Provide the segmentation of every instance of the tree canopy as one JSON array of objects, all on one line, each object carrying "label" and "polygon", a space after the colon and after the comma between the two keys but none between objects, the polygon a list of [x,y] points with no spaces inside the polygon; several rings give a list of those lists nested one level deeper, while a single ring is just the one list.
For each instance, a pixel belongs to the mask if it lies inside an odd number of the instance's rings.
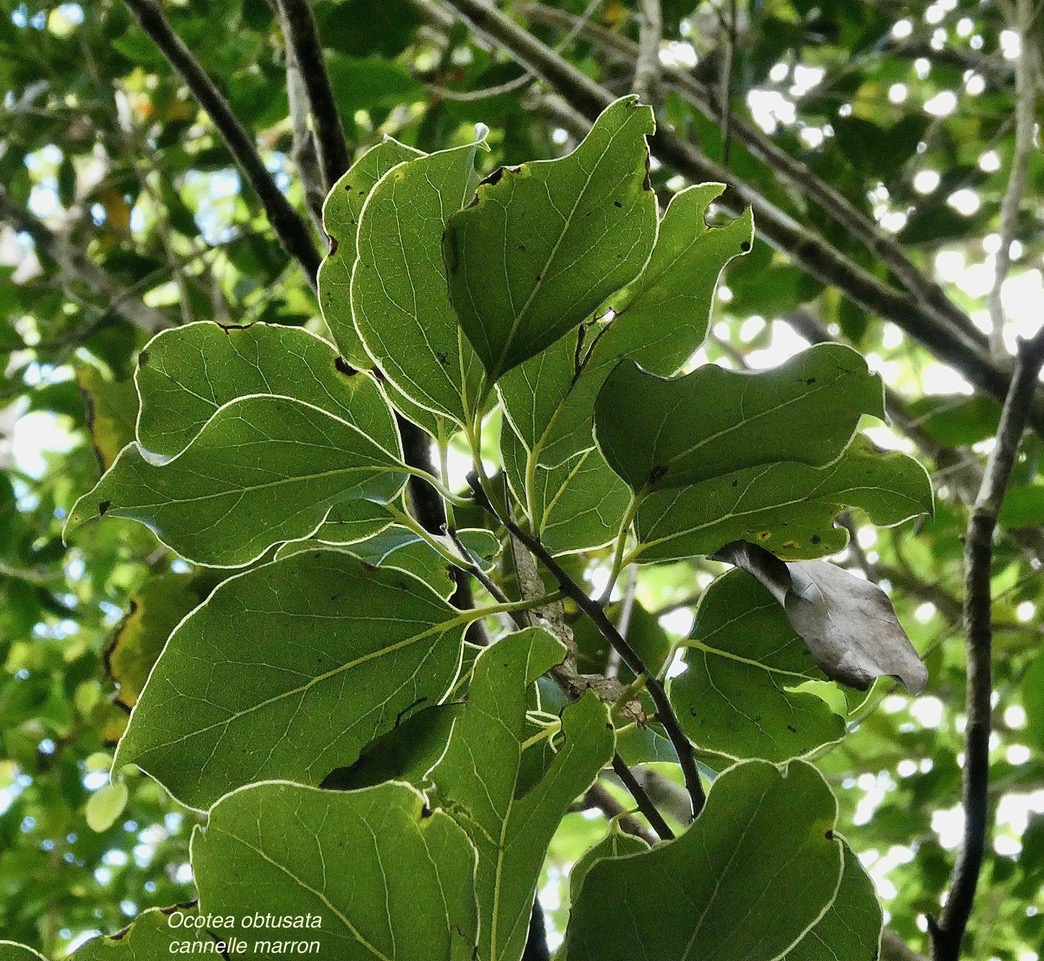
[{"label": "tree canopy", "polygon": [[845,3],[646,0],[275,0],[4,3],[0,20],[0,342],[5,358],[0,465],[0,931],[0,959],[167,956],[172,940],[247,937],[242,918],[260,913],[319,918],[321,950],[338,957],[885,959],[1036,958],[1044,939],[1044,664],[1041,647],[1044,391],[1040,114],[1044,28],[1034,0]]}]

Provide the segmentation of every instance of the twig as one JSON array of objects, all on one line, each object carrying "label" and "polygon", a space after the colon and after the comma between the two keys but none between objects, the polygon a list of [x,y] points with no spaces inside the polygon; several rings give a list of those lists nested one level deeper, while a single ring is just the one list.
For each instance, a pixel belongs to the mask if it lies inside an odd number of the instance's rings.
[{"label": "twig", "polygon": [[[573,581],[539,540],[523,530],[509,518],[500,518],[507,528],[544,566],[555,579],[564,595],[573,600],[620,656],[625,665],[637,676],[645,676],[647,689],[655,705],[658,718],[677,753],[690,800],[691,816],[696,817],[703,808],[706,798],[696,763],[694,749],[682,730],[662,683],[648,669],[637,652],[620,633],[599,604],[586,593],[582,587]],[[491,511],[489,503],[480,501],[480,505]],[[481,491],[476,489],[476,498],[480,499]]]},{"label": "twig", "polygon": [[345,136],[333,88],[325,65],[324,56],[312,10],[307,0],[277,0],[281,13],[288,49],[292,48],[305,86],[315,127],[316,147],[325,186],[327,192],[350,166],[351,154]]},{"label": "twig", "polygon": [[1000,248],[996,255],[994,283],[987,299],[991,325],[990,346],[994,357],[1002,357],[1006,351],[1003,336],[1004,316],[1001,293],[1011,265],[1011,247],[1016,238],[1020,208],[1027,184],[1030,164],[1034,149],[1036,90],[1035,38],[1030,30],[1034,19],[1033,0],[1015,0],[1017,21],[1014,25],[1020,38],[1020,51],[1015,63],[1015,139],[1008,184],[1000,207]]},{"label": "twig", "polygon": [[69,278],[83,284],[94,295],[107,303],[106,315],[114,311],[149,335],[174,325],[164,314],[146,304],[95,263],[82,251],[69,244],[65,238],[55,233],[31,213],[12,200],[4,188],[0,185],[0,219],[7,221],[15,230],[29,234],[40,254],[54,261]]},{"label": "twig", "polygon": [[596,781],[584,796],[584,800],[587,804],[600,810],[610,819],[615,819],[620,828],[623,832],[650,842],[654,840],[649,833],[639,821],[631,815],[627,811],[610,793],[601,782]]},{"label": "twig", "polygon": [[[637,584],[638,566],[632,563],[628,568],[623,594],[621,601],[618,623],[618,629],[622,637],[627,638],[634,606]],[[606,677],[614,677],[618,676],[621,661],[619,652],[610,647],[606,672]]]},{"label": "twig", "polygon": [[641,0],[640,8],[641,16],[638,53],[636,58],[633,85],[634,90],[643,102],[655,106],[658,102],[658,92],[660,73],[659,52],[663,37],[662,16],[660,0]]},{"label": "twig", "polygon": [[[984,336],[947,321],[932,306],[932,302],[896,289],[838,251],[817,232],[804,227],[751,186],[706,158],[697,147],[662,127],[655,140],[655,151],[662,160],[692,180],[725,182],[732,188],[722,201],[723,208],[737,214],[746,204],[752,207],[764,238],[787,255],[813,277],[839,288],[849,300],[900,326],[981,389],[1000,400],[1006,396],[1010,373],[990,358]],[[507,51],[562,93],[568,104],[562,122],[571,124],[577,111],[590,122],[613,100],[613,95],[488,3],[481,0],[441,0],[442,5]],[[1044,435],[1044,396],[1036,397],[1029,418],[1035,430]],[[557,105],[553,99],[547,102],[553,112]]]},{"label": "twig", "polygon": [[[323,235],[322,208],[327,193],[316,150],[315,139],[309,124],[309,107],[307,90],[294,46],[287,42],[285,51],[288,103],[293,139],[291,155],[303,185],[308,213],[317,232]],[[282,11],[273,0],[272,5],[277,16],[283,18]],[[289,31],[284,23],[284,35]]]},{"label": "twig", "polygon": [[1020,345],[1010,390],[1005,402],[995,444],[988,460],[982,484],[969,521],[965,547],[966,571],[965,617],[967,670],[965,757],[963,773],[963,802],[965,817],[963,843],[955,865],[948,897],[940,920],[929,919],[934,961],[958,961],[983,861],[989,822],[989,745],[991,725],[992,667],[992,608],[991,585],[994,534],[1000,509],[1020,447],[1029,407],[1044,360],[1044,326],[1033,339]]},{"label": "twig", "polygon": [[887,927],[882,931],[881,946],[881,961],[928,961],[925,957],[909,947],[903,939],[893,930]]},{"label": "twig", "polygon": [[207,113],[248,181],[258,195],[271,225],[284,249],[299,262],[312,289],[316,290],[316,275],[321,259],[306,222],[283,195],[261,157],[256,145],[243,127],[214,83],[179,36],[174,32],[157,0],[124,0],[138,23],[181,77],[201,106]]},{"label": "twig", "polygon": [[636,802],[640,811],[646,818],[660,839],[666,841],[675,839],[675,835],[654,804],[645,789],[636,778],[622,758],[618,753],[613,756],[612,766],[615,773]]}]

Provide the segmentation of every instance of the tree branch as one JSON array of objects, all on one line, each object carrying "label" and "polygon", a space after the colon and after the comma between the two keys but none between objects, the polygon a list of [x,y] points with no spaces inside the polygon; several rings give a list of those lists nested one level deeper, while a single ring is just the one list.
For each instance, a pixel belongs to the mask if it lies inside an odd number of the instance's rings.
[{"label": "tree branch", "polygon": [[992,667],[992,607],[991,584],[994,531],[1025,429],[1027,409],[1035,391],[1044,361],[1044,326],[1033,340],[1021,343],[1010,388],[1005,402],[995,444],[989,458],[982,484],[969,521],[965,547],[966,569],[965,615],[967,671],[965,758],[963,773],[963,800],[965,819],[963,843],[955,865],[948,897],[939,922],[929,919],[934,961],[958,961],[983,861],[989,825],[989,746],[991,723]]},{"label": "tree branch", "polygon": [[288,48],[292,48],[306,89],[314,124],[317,149],[325,187],[327,192],[351,164],[351,154],[346,139],[335,95],[325,64],[323,51],[318,35],[316,23],[308,0],[277,0],[280,10]]},{"label": "tree branch", "polygon": [[117,313],[135,326],[151,335],[174,325],[163,313],[151,307],[95,263],[81,250],[68,243],[65,238],[55,233],[29,211],[13,201],[4,188],[0,185],[0,218],[7,222],[17,231],[26,233],[33,241],[39,254],[54,261],[68,278],[84,285],[96,297],[106,303],[108,311]]},{"label": "tree branch", "polygon": [[185,44],[169,24],[157,0],[124,0],[138,23],[181,77],[214,124],[247,180],[258,195],[270,223],[284,249],[300,264],[312,289],[316,290],[316,275],[321,258],[306,222],[280,191],[253,141],[234,114],[225,98]]},{"label": "tree branch", "polygon": [[635,60],[633,88],[644,103],[657,105],[660,73],[659,50],[663,38],[662,15],[660,0],[641,0],[640,9],[641,21],[638,47]]},{"label": "tree branch", "polygon": [[[602,635],[619,654],[623,662],[638,677],[645,676],[647,689],[657,709],[657,716],[677,754],[690,800],[691,816],[696,817],[703,808],[706,798],[696,763],[694,749],[682,730],[662,683],[647,668],[640,656],[620,633],[599,604],[572,580],[538,539],[529,534],[508,518],[500,518],[510,533],[522,543],[544,566],[555,579],[563,593],[575,602],[582,612],[587,615]],[[476,498],[485,497],[478,488]],[[492,511],[488,501],[481,505]]]},{"label": "tree branch", "polygon": [[881,961],[928,961],[925,957],[912,949],[907,944],[895,931],[887,927],[882,930],[881,947]]}]

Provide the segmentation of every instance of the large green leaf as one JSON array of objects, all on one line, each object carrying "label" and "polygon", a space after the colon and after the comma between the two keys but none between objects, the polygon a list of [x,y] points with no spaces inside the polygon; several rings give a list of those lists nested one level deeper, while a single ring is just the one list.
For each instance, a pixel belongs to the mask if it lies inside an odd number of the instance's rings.
[{"label": "large green leaf", "polygon": [[848,845],[843,843],[844,866],[841,882],[834,902],[826,913],[780,961],[837,961],[838,957],[850,961],[878,961],[883,917],[873,883]]},{"label": "large green leaf", "polygon": [[524,164],[517,168],[501,169],[479,187],[477,202],[450,218],[445,243],[451,298],[461,326],[480,357],[492,384],[506,371],[539,353],[590,316],[610,295],[636,278],[650,257],[657,230],[656,200],[647,176],[649,157],[646,138],[655,128],[652,110],[627,96],[605,109],[579,148],[566,158]]},{"label": "large green leaf", "polygon": [[655,490],[644,499],[636,515],[637,555],[644,561],[660,561],[711,553],[734,539],[760,544],[785,559],[814,558],[837,552],[847,544],[847,531],[832,522],[845,506],[859,507],[877,526],[891,526],[932,511],[931,481],[921,464],[900,452],[879,452],[859,434],[838,461],[819,468],[789,460],[735,470],[677,489]]},{"label": "large green leaf", "polygon": [[631,361],[623,361],[606,380],[595,404],[595,436],[608,463],[637,492],[685,486],[745,468],[789,460],[820,467],[838,458],[853,436],[861,414],[884,417],[883,386],[856,351],[838,344],[821,344],[802,353],[773,370],[736,372],[708,364],[679,379],[664,379],[648,374]]},{"label": "large green leaf", "polygon": [[511,428],[502,432],[502,449],[509,480],[527,509],[534,530],[554,553],[598,547],[614,538],[631,496],[625,484],[612,472],[593,443],[592,414],[595,398],[608,376],[623,357],[631,357],[652,373],[673,375],[699,347],[705,337],[715,282],[724,265],[751,243],[752,225],[749,212],[721,227],[709,229],[705,220],[709,205],[722,191],[721,185],[709,184],[687,189],[674,197],[663,219],[651,259],[638,279],[611,299],[616,316],[607,324],[582,328],[579,341],[566,337],[503,376],[497,385]]},{"label": "large green leaf", "polygon": [[[445,757],[431,775],[441,801],[465,829],[478,851],[478,881],[480,924],[480,957],[485,961],[518,961],[525,946],[531,907],[545,853],[563,815],[612,756],[614,738],[606,707],[590,692],[562,713],[562,740],[552,763],[534,783],[519,783],[524,762],[523,742],[528,734],[526,716],[529,685],[565,657],[565,647],[543,629],[528,629],[503,639],[481,653],[476,662],[466,708],[456,724]],[[539,743],[527,751],[543,749]]]},{"label": "large green leaf", "polygon": [[728,769],[712,784],[704,811],[682,837],[644,853],[596,862],[587,873],[571,916],[564,956],[571,961],[632,961],[637,958],[673,961],[776,961],[816,924],[834,901],[842,874],[842,842],[833,835],[838,806],[821,774],[803,761],[791,762],[784,771],[765,761],[749,761]]},{"label": "large green leaf", "polygon": [[[475,852],[464,831],[444,811],[430,811],[421,792],[399,782],[347,793],[328,792],[289,783],[271,782],[245,787],[221,799],[211,811],[207,827],[195,829],[192,841],[192,862],[199,892],[201,912],[236,919],[233,931],[253,948],[248,957],[291,957],[300,954],[343,961],[464,961],[473,957],[478,925],[475,898]],[[243,924],[257,914],[304,919],[308,927],[260,929]]]},{"label": "large green leaf", "polygon": [[385,448],[353,423],[306,403],[281,396],[257,395],[234,401],[220,408],[186,449],[160,466],[151,463],[138,445],[127,446],[93,490],[78,500],[66,526],[70,531],[93,517],[108,515],[133,519],[149,526],[163,542],[190,560],[214,566],[243,566],[259,558],[273,544],[306,537],[318,528],[333,505],[353,498],[385,503],[403,488],[406,476],[400,465],[399,450]]},{"label": "large green leaf", "polygon": [[352,763],[369,740],[392,729],[407,709],[440,703],[452,686],[460,666],[462,638],[468,621],[418,579],[398,571],[370,568],[342,551],[316,550],[282,559],[229,579],[174,632],[143,691],[114,759],[114,770],[129,762],[139,765],[187,805],[203,809],[234,787],[268,778],[287,778],[316,784],[333,769]]},{"label": "large green leaf", "polygon": [[482,366],[459,326],[450,301],[442,255],[442,240],[449,217],[471,199],[477,180],[474,167],[476,143],[412,160],[394,167],[377,182],[360,213],[358,233],[358,256],[352,275],[351,297],[355,324],[368,353],[390,382],[392,400],[411,418],[437,436],[444,429],[446,419],[460,427],[469,426],[485,389]]},{"label": "large green leaf", "polygon": [[751,576],[734,569],[713,582],[702,596],[684,656],[688,670],[670,682],[670,696],[684,730],[698,748],[732,758],[762,758],[778,762],[802,755],[826,743],[840,740],[845,731],[844,721],[818,695],[793,689],[811,680],[826,680],[807,648],[772,595]]},{"label": "large green leaf", "polygon": [[142,403],[137,425],[137,440],[146,451],[170,457],[185,449],[223,405],[250,395],[273,395],[297,400],[318,408],[358,428],[390,453],[399,451],[399,441],[393,415],[373,378],[348,367],[329,343],[304,329],[261,324],[244,327],[225,327],[211,323],[197,323],[159,333],[139,354],[136,380]]},{"label": "large green leaf", "polygon": [[[204,928],[196,927],[192,922],[197,919],[198,912],[192,908],[179,907],[167,909],[150,909],[135,918],[128,928],[116,935],[96,937],[87,942],[70,957],[76,961],[153,961],[183,954],[194,956],[205,954],[216,957],[217,942],[224,942],[227,949],[224,929],[214,928],[214,937]],[[0,961],[8,960],[0,950]]]},{"label": "large green leaf", "polygon": [[354,324],[351,301],[351,276],[357,254],[357,232],[360,215],[366,200],[379,179],[397,164],[420,157],[419,151],[388,138],[362,155],[330,190],[323,207],[323,226],[332,242],[331,250],[320,266],[318,274],[319,301],[324,318],[342,354],[351,365],[358,368],[370,368],[373,362],[366,353]]}]

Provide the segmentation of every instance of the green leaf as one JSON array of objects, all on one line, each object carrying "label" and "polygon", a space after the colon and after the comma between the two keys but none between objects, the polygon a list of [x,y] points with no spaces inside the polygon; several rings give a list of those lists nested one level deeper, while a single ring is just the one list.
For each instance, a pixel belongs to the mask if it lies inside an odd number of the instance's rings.
[{"label": "green leaf", "polygon": [[844,865],[841,882],[836,898],[827,912],[780,961],[836,961],[840,957],[848,961],[877,961],[880,955],[880,942],[883,919],[882,911],[872,882],[847,843],[842,843]]},{"label": "green leaf", "polygon": [[565,657],[565,647],[542,629],[529,629],[504,638],[482,652],[475,663],[467,706],[455,727],[445,756],[432,775],[441,801],[465,829],[477,849],[480,929],[479,957],[493,961],[519,961],[528,933],[529,917],[544,856],[559,823],[576,797],[587,789],[613,753],[614,737],[606,709],[590,691],[562,713],[563,742],[542,777],[522,792],[519,785],[525,735],[528,686]]},{"label": "green leaf", "polygon": [[405,710],[439,703],[452,687],[460,666],[462,638],[468,621],[416,578],[397,571],[372,569],[341,551],[311,551],[271,563],[227,580],[172,635],[143,692],[114,760],[114,770],[131,761],[161,782],[175,797],[192,807],[205,808],[232,788],[267,778],[287,778],[316,785],[333,769],[352,763],[369,740],[394,728]]},{"label": "green leaf", "polygon": [[717,280],[723,268],[734,258],[748,253],[753,241],[753,218],[751,210],[720,226],[710,227],[707,222],[709,207],[726,190],[723,184],[709,183],[685,188],[671,199],[660,225],[658,237],[648,265],[636,281],[611,299],[616,316],[602,339],[606,342],[593,348],[607,375],[620,357],[628,356],[647,371],[665,376],[675,375],[705,340]]},{"label": "green leaf", "polygon": [[445,243],[451,298],[462,328],[481,358],[491,384],[507,371],[540,352],[589,317],[613,293],[636,278],[650,257],[657,230],[656,200],[647,178],[649,156],[646,138],[655,128],[652,110],[627,96],[606,107],[577,151],[564,158],[501,169],[479,186],[477,202],[450,218]]},{"label": "green leaf", "polygon": [[650,261],[638,279],[611,299],[616,316],[607,324],[582,328],[578,342],[566,337],[505,375],[497,385],[511,428],[502,433],[502,452],[510,483],[529,514],[533,529],[553,553],[590,549],[611,542],[631,499],[626,485],[612,472],[593,443],[592,409],[599,390],[622,357],[630,357],[654,373],[673,375],[699,347],[705,337],[715,282],[723,266],[751,242],[752,228],[750,213],[717,228],[706,227],[707,208],[723,189],[719,184],[691,187],[674,197],[665,214]]},{"label": "green leaf", "polygon": [[682,837],[644,853],[596,862],[588,872],[572,911],[565,949],[567,961],[631,961],[639,957],[668,961],[699,959],[703,961],[776,961],[824,915],[836,896],[842,869],[841,841],[833,835],[838,805],[820,773],[806,762],[793,761],[782,771],[766,761],[749,761],[730,767],[712,784],[704,811]]},{"label": "green leaf", "polygon": [[777,762],[804,755],[824,744],[842,739],[846,724],[818,695],[792,690],[807,681],[825,679],[808,650],[769,591],[746,573],[734,569],[713,582],[702,595],[685,654],[686,672],[670,680],[670,697],[686,735],[702,750],[735,759],[760,758]]},{"label": "green leaf", "polygon": [[151,671],[170,635],[179,622],[203,601],[214,585],[212,579],[189,574],[160,574],[149,578],[131,598],[129,612],[118,625],[105,657],[106,668],[118,687],[117,702],[129,710],[135,705]]},{"label": "green leaf", "polygon": [[[452,597],[457,585],[450,572],[453,565],[418,534],[405,526],[391,525],[374,536],[360,542],[345,546],[346,552],[373,566],[398,570],[414,575],[423,581],[444,599]],[[488,569],[488,562],[482,559],[494,556],[500,545],[498,538],[491,532],[483,529],[467,529],[458,532],[462,542],[472,556]],[[284,545],[277,553],[279,558],[316,547],[313,539]],[[447,535],[431,535],[443,544],[446,550],[456,555],[456,547]]]},{"label": "green leaf", "polygon": [[421,156],[420,152],[389,138],[366,152],[332,187],[323,205],[323,226],[332,241],[332,249],[320,266],[318,274],[319,300],[323,316],[344,358],[354,367],[364,369],[372,367],[374,363],[366,353],[354,324],[351,301],[351,275],[357,254],[357,231],[361,211],[373,188],[383,175],[398,164]]},{"label": "green leaf", "polygon": [[549,469],[538,462],[539,455],[527,450],[512,428],[504,427],[501,437],[501,451],[509,483],[519,502],[526,505],[533,530],[553,555],[596,548],[611,542],[618,532],[621,519],[630,501],[631,495],[627,487],[608,467],[597,448],[592,447]]},{"label": "green leaf", "polygon": [[709,554],[735,539],[756,543],[787,559],[813,558],[837,552],[847,544],[847,531],[832,523],[845,506],[859,507],[877,526],[892,526],[933,510],[931,482],[922,465],[902,453],[877,451],[866,438],[858,434],[841,458],[820,469],[789,460],[733,471],[674,490],[655,490],[644,499],[636,514],[637,554],[644,563]]},{"label": "green leaf", "polygon": [[[70,957],[75,961],[153,961],[159,958],[177,957],[183,952],[196,956],[206,953],[213,955],[216,947],[214,942],[222,937],[218,931],[213,939],[209,932],[191,924],[185,925],[182,919],[196,920],[198,913],[194,908],[178,908],[150,909],[137,916],[125,930],[116,935],[92,938]],[[172,950],[172,945],[177,945],[177,955]],[[0,951],[2,961],[7,960]]]},{"label": "green leaf", "polygon": [[313,406],[358,428],[387,451],[399,451],[399,439],[393,416],[374,379],[349,368],[329,343],[303,329],[256,323],[247,327],[226,327],[211,323],[196,323],[160,333],[139,353],[136,380],[142,402],[137,427],[137,439],[144,450],[170,457],[183,451],[225,404],[252,395],[272,395],[296,400]]},{"label": "green leaf", "polygon": [[[332,546],[351,545],[375,536],[392,524],[394,519],[384,504],[363,500],[354,500],[333,505],[318,529],[309,536],[309,541]],[[402,504],[398,503],[399,499],[395,497],[394,501],[399,509],[408,509]],[[289,549],[289,544],[280,549],[280,554]]]},{"label": "green leaf", "polygon": [[97,833],[102,833],[108,830],[121,815],[126,806],[128,798],[128,788],[124,782],[105,784],[91,795],[85,807],[85,818],[89,827]]},{"label": "green leaf", "polygon": [[441,248],[448,218],[471,199],[477,181],[473,164],[478,144],[474,143],[402,163],[381,177],[367,199],[359,217],[358,256],[352,275],[351,297],[355,325],[369,355],[387,378],[392,401],[409,417],[435,435],[446,432],[446,420],[462,428],[470,425],[485,390],[481,364],[459,327],[450,302]]},{"label": "green leaf", "polygon": [[971,397],[960,395],[928,396],[915,399],[909,405],[908,409],[918,428],[938,443],[952,447],[969,446],[995,436],[999,426],[1001,410],[1000,404],[993,398],[980,394]]},{"label": "green leaf", "polygon": [[[272,782],[249,786],[225,796],[212,808],[206,828],[197,827],[192,837],[192,861],[203,913],[235,918],[237,925],[230,931],[253,947],[252,957],[289,957],[301,954],[344,961],[446,961],[469,956],[476,941],[475,852],[465,833],[444,811],[427,809],[423,794],[407,785],[394,783],[348,793],[329,792],[287,783]],[[256,914],[304,918],[309,927],[260,930],[242,923]]]},{"label": "green leaf", "polygon": [[92,518],[107,515],[134,519],[150,527],[164,543],[192,561],[213,566],[241,567],[261,557],[273,544],[309,536],[324,520],[333,505],[354,497],[382,503],[394,498],[404,486],[406,475],[400,466],[401,451],[383,447],[353,423],[310,405],[284,396],[248,396],[222,406],[186,449],[160,466],[150,463],[139,445],[128,446],[92,491],[80,498],[69,517],[67,532]]},{"label": "green leaf", "polygon": [[595,404],[595,437],[608,463],[636,492],[681,487],[744,468],[790,460],[820,467],[837,459],[853,437],[860,416],[865,413],[884,418],[883,385],[858,353],[840,344],[819,344],[772,370],[735,372],[708,364],[681,378],[667,380],[648,374],[631,361],[622,362],[607,379]]}]

